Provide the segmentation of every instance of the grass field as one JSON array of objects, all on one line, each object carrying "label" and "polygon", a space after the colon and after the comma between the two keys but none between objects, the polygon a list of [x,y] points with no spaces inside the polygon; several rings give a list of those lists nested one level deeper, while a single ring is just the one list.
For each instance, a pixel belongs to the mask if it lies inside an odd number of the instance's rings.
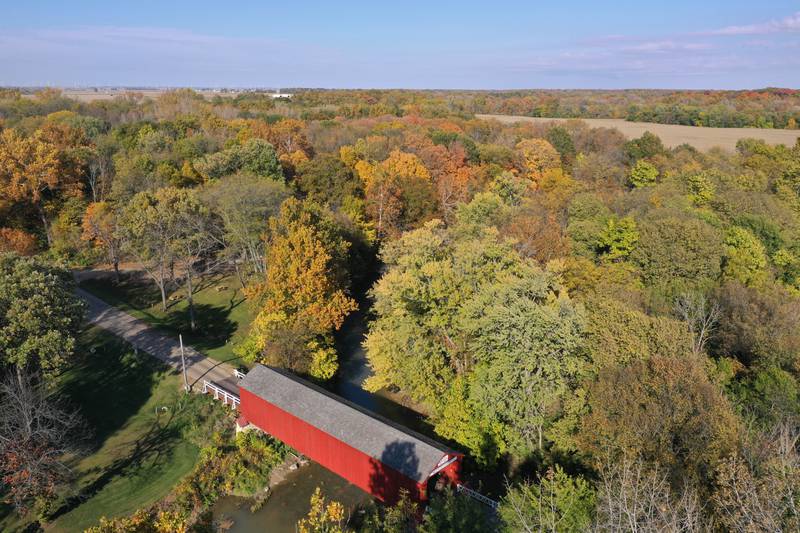
[{"label": "grass field", "polygon": [[[753,128],[714,128],[635,122],[630,122],[623,119],[579,119],[596,128],[616,128],[628,138],[640,137],[644,132],[649,131],[659,136],[666,146],[673,147],[683,144],[688,144],[700,150],[707,150],[717,146],[730,150],[734,150],[737,141],[742,138],[754,138],[761,139],[770,144],[784,144],[788,146],[794,145],[800,135],[800,130],[784,130]],[[505,123],[522,122],[546,123],[555,121],[562,122],[568,119],[497,115],[477,115],[478,118],[495,119]]]},{"label": "grass field", "polygon": [[[122,516],[161,499],[194,467],[198,453],[197,447],[182,437],[185,428],[195,420],[192,410],[186,408],[188,400],[180,388],[180,378],[154,359],[144,356],[135,356],[129,346],[95,327],[82,334],[79,356],[82,360],[62,376],[59,382],[60,392],[73,406],[77,407],[94,431],[88,443],[88,454],[69,465],[76,473],[77,478],[67,497],[57,507],[52,522],[46,526],[49,531],[66,532],[80,531],[96,523],[101,516]],[[26,524],[5,508],[5,516],[0,517],[0,531],[11,531],[23,528]]]},{"label": "grass field", "polygon": [[87,279],[81,282],[80,286],[100,298],[163,331],[175,335],[182,334],[185,342],[212,358],[221,361],[234,361],[233,346],[244,338],[254,315],[241,293],[237,279],[217,276],[204,279],[200,284],[194,298],[197,323],[197,331],[191,332],[187,305],[185,299],[181,298],[168,302],[167,312],[162,311],[160,296],[154,284],[147,279],[126,273],[119,285],[106,277]]}]

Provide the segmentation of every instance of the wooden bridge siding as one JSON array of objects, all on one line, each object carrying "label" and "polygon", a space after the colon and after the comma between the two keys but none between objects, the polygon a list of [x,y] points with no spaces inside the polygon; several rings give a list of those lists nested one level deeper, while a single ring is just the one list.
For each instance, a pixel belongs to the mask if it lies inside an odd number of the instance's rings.
[{"label": "wooden bridge siding", "polygon": [[411,498],[422,502],[425,497],[425,487],[388,466],[264,400],[245,389],[240,389],[240,412],[246,421],[285,443],[301,453],[382,501],[392,504],[398,500],[401,488],[407,490]]}]

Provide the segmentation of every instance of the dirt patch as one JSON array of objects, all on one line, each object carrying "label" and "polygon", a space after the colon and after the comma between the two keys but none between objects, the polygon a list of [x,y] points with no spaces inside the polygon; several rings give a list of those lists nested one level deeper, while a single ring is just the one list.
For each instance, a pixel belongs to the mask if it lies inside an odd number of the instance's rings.
[{"label": "dirt patch", "polygon": [[[644,132],[648,131],[659,136],[665,145],[672,148],[682,144],[688,144],[700,150],[708,150],[714,147],[721,147],[728,150],[734,150],[737,140],[744,138],[752,138],[761,139],[772,145],[783,144],[789,146],[793,146],[800,136],[800,130],[783,130],[752,128],[712,128],[624,121],[624,119],[581,119],[592,127],[615,128],[628,138],[640,137]],[[479,118],[486,119],[496,119],[503,123],[526,122],[542,123],[561,122],[575,119],[546,118],[502,115],[475,115]]]}]

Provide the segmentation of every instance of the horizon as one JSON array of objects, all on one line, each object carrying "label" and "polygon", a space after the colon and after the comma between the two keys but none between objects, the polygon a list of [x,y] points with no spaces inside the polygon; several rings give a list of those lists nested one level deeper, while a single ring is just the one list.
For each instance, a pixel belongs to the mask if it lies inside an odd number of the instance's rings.
[{"label": "horizon", "polygon": [[649,90],[750,90],[754,87],[800,87],[800,11],[796,2],[781,0],[761,6],[746,2],[711,2],[701,5],[682,0],[661,7],[626,1],[600,8],[585,0],[575,0],[555,6],[534,6],[514,0],[487,9],[477,2],[424,4],[413,0],[401,7],[352,2],[345,4],[310,3],[301,7],[285,5],[265,6],[250,0],[222,7],[207,0],[165,4],[146,0],[135,5],[110,5],[94,0],[65,4],[42,0],[5,7],[0,27],[0,85],[15,87],[172,87],[236,88],[277,87],[340,89],[473,90]]}]

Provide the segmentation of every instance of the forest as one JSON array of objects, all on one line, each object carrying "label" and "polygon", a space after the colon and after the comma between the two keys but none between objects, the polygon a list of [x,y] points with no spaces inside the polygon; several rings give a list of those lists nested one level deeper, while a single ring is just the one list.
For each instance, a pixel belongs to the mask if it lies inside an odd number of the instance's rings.
[{"label": "forest", "polygon": [[[0,94],[0,361],[5,377],[0,385],[0,471],[5,507],[0,510],[46,526],[80,505],[69,497],[81,483],[75,461],[96,456],[104,432],[72,391],[99,353],[125,354],[130,349],[89,335],[72,273],[105,265],[111,277],[101,289],[124,303],[146,291],[151,297],[150,319],[177,308],[182,329],[201,339],[217,319],[200,296],[237,290],[247,311],[236,332],[217,344],[248,365],[258,362],[285,368],[324,385],[343,371],[338,342],[348,318],[360,312],[367,318],[363,345],[371,372],[364,388],[385,392],[422,416],[434,436],[466,454],[470,476],[501,503],[495,517],[451,491],[434,498],[424,515],[410,500],[391,507],[372,505],[354,519],[318,491],[299,531],[795,531],[800,529],[800,140],[793,147],[742,138],[735,152],[665,147],[653,133],[634,139],[578,121],[556,124],[502,123],[473,117],[481,112],[556,117],[603,117],[716,127],[796,128],[800,117],[800,91],[563,91],[477,92],[413,91],[300,91],[289,101],[254,93],[208,99],[186,88],[152,99],[130,94],[110,100],[76,102],[49,88],[30,96],[9,89]],[[209,508],[224,494],[253,494],[288,451],[269,437],[232,435],[232,415],[197,397],[173,409],[180,424],[165,442],[190,441],[195,459],[173,483],[122,516],[115,508],[98,512],[90,531],[213,531]],[[143,372],[133,354],[114,356],[132,372]],[[159,390],[148,380],[137,393]]]}]

